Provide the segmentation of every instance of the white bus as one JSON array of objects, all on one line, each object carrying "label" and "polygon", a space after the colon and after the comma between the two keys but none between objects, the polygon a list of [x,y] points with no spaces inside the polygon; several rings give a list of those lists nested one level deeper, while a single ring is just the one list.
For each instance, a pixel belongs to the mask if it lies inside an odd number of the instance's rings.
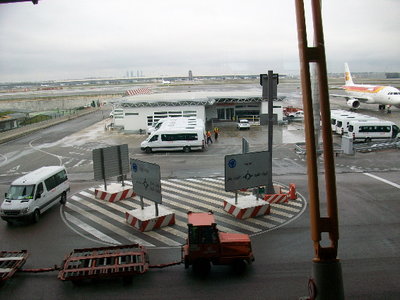
[{"label": "white bus", "polygon": [[348,128],[349,122],[354,121],[372,121],[379,120],[375,117],[359,114],[355,113],[350,115],[345,116],[341,115],[336,117],[336,133],[342,135],[348,132]]},{"label": "white bus", "polygon": [[388,121],[378,120],[372,120],[370,121],[351,121],[348,126],[348,131],[347,135],[355,140],[365,140],[363,141],[368,142],[374,139],[394,139],[399,137],[400,130],[398,126],[392,122]]},{"label": "white bus", "polygon": [[176,127],[178,128],[161,128],[153,132],[146,140],[141,143],[141,150],[147,152],[145,153],[150,153],[154,151],[177,151],[182,150],[185,152],[189,152],[193,150],[204,150],[205,146],[204,129],[201,127],[188,127],[182,128]]},{"label": "white bus", "polygon": [[59,198],[61,204],[65,204],[67,200],[67,194],[70,190],[70,186],[65,168],[61,166],[46,166],[31,172],[13,181],[8,191],[5,195],[5,199],[0,208],[0,214],[1,218],[9,223],[18,220],[30,220],[34,222],[38,222],[41,214],[54,205]]}]

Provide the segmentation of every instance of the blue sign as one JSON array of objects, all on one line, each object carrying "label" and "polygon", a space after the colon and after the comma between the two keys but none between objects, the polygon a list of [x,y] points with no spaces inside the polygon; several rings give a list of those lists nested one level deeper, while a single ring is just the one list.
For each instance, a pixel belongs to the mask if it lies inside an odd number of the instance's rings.
[{"label": "blue sign", "polygon": [[229,159],[228,166],[231,168],[235,168],[237,163],[235,159],[231,159],[230,161]]}]

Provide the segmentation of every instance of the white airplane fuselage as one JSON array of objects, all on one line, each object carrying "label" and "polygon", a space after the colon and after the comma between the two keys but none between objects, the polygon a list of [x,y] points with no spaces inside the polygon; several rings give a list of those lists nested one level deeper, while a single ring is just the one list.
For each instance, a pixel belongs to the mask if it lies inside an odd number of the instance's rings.
[{"label": "white airplane fuselage", "polygon": [[346,85],[342,87],[344,89],[348,96],[353,97],[356,99],[358,98],[365,99],[364,103],[370,104],[393,105],[400,105],[400,91],[396,88],[389,86],[367,85],[357,84],[352,85]]},{"label": "white airplane fuselage", "polygon": [[[380,109],[385,109],[386,106],[389,112],[391,106],[395,106],[400,108],[400,92],[397,88],[390,86],[375,85],[359,84],[354,84],[349,68],[347,63],[345,63],[345,85],[341,87],[345,90],[347,95],[344,97],[347,101],[347,105],[353,109],[358,109],[362,103],[369,104],[378,104]],[[332,95],[335,96],[341,96],[339,95]]]}]

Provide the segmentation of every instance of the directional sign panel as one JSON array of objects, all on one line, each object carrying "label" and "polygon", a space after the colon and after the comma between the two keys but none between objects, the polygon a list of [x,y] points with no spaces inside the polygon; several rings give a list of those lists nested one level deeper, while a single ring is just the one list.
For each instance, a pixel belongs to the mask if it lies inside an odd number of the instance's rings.
[{"label": "directional sign panel", "polygon": [[135,159],[130,159],[132,181],[133,185],[133,189],[136,194],[150,200],[160,204],[162,203],[161,186],[161,178],[160,167],[159,165],[146,162]]},{"label": "directional sign panel", "polygon": [[92,152],[93,161],[94,177],[95,180],[98,180],[120,175],[127,174],[129,171],[129,153],[127,144],[122,144],[124,145],[110,146],[110,147],[94,149]]},{"label": "directional sign panel", "polygon": [[273,175],[269,173],[269,159],[270,152],[266,151],[260,152],[252,152],[243,154],[229,155],[225,156],[225,191],[236,191],[240,189],[262,186],[267,184],[269,177]]}]

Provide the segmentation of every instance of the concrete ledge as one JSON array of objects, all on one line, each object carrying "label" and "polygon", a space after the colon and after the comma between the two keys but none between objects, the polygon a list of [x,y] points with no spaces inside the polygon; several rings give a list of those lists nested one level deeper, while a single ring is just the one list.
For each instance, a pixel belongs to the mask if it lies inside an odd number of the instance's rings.
[{"label": "concrete ledge", "polygon": [[254,195],[249,195],[245,196],[239,196],[238,199],[237,204],[235,204],[235,198],[224,200],[224,210],[238,219],[244,219],[252,217],[256,217],[262,215],[266,215],[270,213],[270,204],[259,197],[258,201]]},{"label": "concrete ledge", "polygon": [[128,211],[125,212],[126,222],[131,226],[137,229],[142,232],[146,231],[150,231],[154,229],[172,225],[176,224],[175,223],[175,214],[171,211],[164,207],[165,206],[158,205],[158,209],[159,213],[157,217],[155,214],[155,205],[151,205],[142,209],[140,208]]},{"label": "concrete ledge", "polygon": [[131,186],[123,186],[120,184],[116,183],[112,183],[108,185],[107,186],[107,192],[104,188],[104,186],[101,188],[96,188],[95,191],[95,195],[96,199],[102,200],[110,202],[114,202],[136,196]]}]

